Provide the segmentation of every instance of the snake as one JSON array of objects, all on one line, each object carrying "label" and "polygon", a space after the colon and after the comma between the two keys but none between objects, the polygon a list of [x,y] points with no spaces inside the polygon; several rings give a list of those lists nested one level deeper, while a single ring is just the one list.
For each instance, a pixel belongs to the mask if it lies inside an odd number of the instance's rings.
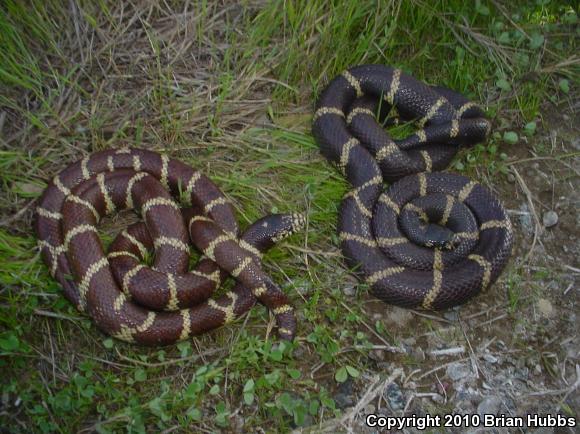
[{"label": "snake", "polygon": [[[100,330],[120,340],[149,346],[169,344],[208,332],[242,316],[258,301],[274,313],[279,339],[292,340],[296,332],[296,319],[288,297],[261,268],[261,258],[275,243],[300,230],[306,220],[302,214],[272,214],[258,220],[241,233],[231,204],[220,189],[204,174],[180,161],[150,150],[131,148],[119,148],[95,152],[69,165],[51,180],[39,200],[34,223],[41,255],[51,274],[61,285],[65,296],[79,311],[87,313]],[[105,250],[97,229],[100,221],[106,216],[128,209],[136,210],[142,219],[120,232]],[[232,289],[219,296],[213,295],[229,275],[237,281]],[[195,266],[189,269],[191,245],[200,250],[201,256]]]},{"label": "snake", "polygon": [[[328,83],[319,96],[313,117],[312,132],[323,154],[346,178],[352,187],[345,195],[340,206],[337,229],[342,251],[348,265],[368,285],[375,296],[387,303],[403,307],[430,310],[444,309],[462,304],[487,289],[495,282],[509,259],[513,244],[513,230],[506,211],[497,197],[486,187],[459,174],[439,172],[447,167],[460,148],[485,141],[490,133],[491,124],[480,107],[456,91],[440,86],[430,86],[397,68],[385,65],[361,65],[347,69]],[[414,132],[403,138],[393,138],[384,127],[402,121],[414,125]]]}]

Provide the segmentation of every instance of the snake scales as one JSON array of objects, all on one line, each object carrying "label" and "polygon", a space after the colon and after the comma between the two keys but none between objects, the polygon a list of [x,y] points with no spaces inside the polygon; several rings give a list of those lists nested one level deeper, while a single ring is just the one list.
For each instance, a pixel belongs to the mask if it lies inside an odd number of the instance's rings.
[{"label": "snake scales", "polygon": [[[65,296],[81,311],[85,311],[103,331],[119,339],[146,345],[163,345],[203,333],[233,320],[248,311],[258,300],[274,312],[280,338],[292,340],[296,329],[296,321],[287,297],[260,268],[260,256],[276,242],[300,229],[304,222],[302,215],[270,215],[254,223],[240,236],[232,207],[215,184],[201,173],[178,161],[151,151],[126,148],[97,152],[67,167],[50,182],[40,200],[36,213],[35,226],[43,258],[51,273],[63,287]],[[118,235],[105,254],[96,227],[102,217],[121,209],[139,209],[144,221],[133,225]],[[236,286],[218,299],[209,298],[229,274],[237,280]],[[190,238],[194,245],[204,254],[193,270],[188,271]],[[149,267],[142,263],[153,247],[155,252],[153,266]],[[189,208],[181,209],[173,199],[181,197],[190,204]]]},{"label": "snake scales", "polygon": [[[498,200],[488,189],[460,175],[437,172],[447,166],[461,145],[469,145],[486,140],[491,126],[481,109],[458,93],[442,87],[430,87],[395,68],[379,65],[364,65],[351,68],[330,82],[319,98],[313,120],[313,133],[325,157],[337,165],[353,187],[344,198],[339,215],[338,232],[343,252],[350,266],[357,269],[371,287],[375,295],[386,302],[404,307],[421,307],[427,309],[442,309],[463,303],[490,286],[497,278],[509,258],[513,241],[512,228],[505,210]],[[415,122],[418,127],[415,133],[404,139],[393,140],[377,121],[376,112],[380,121],[399,118]],[[382,187],[383,181],[394,182],[385,192]],[[397,112],[395,118],[388,115],[390,110]]]}]

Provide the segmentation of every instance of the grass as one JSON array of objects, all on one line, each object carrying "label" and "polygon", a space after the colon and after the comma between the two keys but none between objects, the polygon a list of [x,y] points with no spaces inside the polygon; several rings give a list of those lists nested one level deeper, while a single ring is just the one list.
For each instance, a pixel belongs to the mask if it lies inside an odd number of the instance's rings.
[{"label": "grass", "polygon": [[[349,185],[321,157],[310,133],[310,119],[316,95],[328,80],[349,66],[361,63],[381,63],[399,66],[419,78],[454,88],[483,103],[493,120],[495,133],[488,143],[460,153],[453,167],[479,179],[508,173],[508,161],[522,143],[543,127],[545,101],[566,105],[576,91],[571,85],[578,82],[577,16],[567,2],[543,1],[509,3],[413,0],[408,2],[288,1],[230,3],[217,1],[141,3],[91,1],[52,2],[7,0],[0,8],[0,313],[0,367],[3,371],[0,425],[14,432],[224,431],[287,430],[297,427],[321,424],[342,414],[334,399],[338,385],[348,382],[362,388],[375,368],[368,356],[372,347],[387,344],[397,346],[412,334],[368,315],[367,287],[359,284],[357,297],[346,298],[343,290],[354,284],[341,259],[334,228],[339,204]],[[269,212],[307,211],[308,231],[290,238],[265,257],[265,268],[291,297],[300,317],[299,339],[292,345],[277,345],[270,332],[273,321],[264,308],[255,308],[245,319],[214,333],[166,348],[144,349],[117,342],[99,333],[89,320],[79,315],[62,296],[37,254],[31,224],[33,204],[49,177],[84,153],[126,144],[164,151],[205,171],[233,201],[242,227]],[[521,302],[526,275],[509,274],[508,295],[500,295],[514,313]],[[436,331],[440,324],[417,316],[416,330]],[[408,355],[391,355],[388,363],[409,364]],[[535,142],[537,155],[549,155],[549,149]]]}]

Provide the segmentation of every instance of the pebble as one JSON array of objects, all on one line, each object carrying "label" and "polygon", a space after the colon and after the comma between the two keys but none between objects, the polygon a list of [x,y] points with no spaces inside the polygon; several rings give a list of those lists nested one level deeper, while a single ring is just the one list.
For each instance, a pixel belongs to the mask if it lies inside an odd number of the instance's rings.
[{"label": "pebble", "polygon": [[460,380],[470,375],[471,371],[470,367],[466,364],[462,363],[455,363],[448,366],[446,370],[447,374],[451,380],[456,381]]},{"label": "pebble", "polygon": [[516,179],[514,175],[510,172],[509,174],[508,172],[507,178],[508,182],[513,183],[515,183]]},{"label": "pebble", "polygon": [[238,415],[236,415],[232,418],[230,418],[230,423],[235,432],[243,432],[244,430],[245,420],[242,416]]},{"label": "pebble", "polygon": [[542,220],[544,227],[549,228],[555,226],[558,222],[558,215],[555,211],[551,210],[546,212],[543,215]]},{"label": "pebble", "polygon": [[528,379],[529,375],[529,368],[525,367],[518,369],[514,372],[514,378],[518,379],[522,381],[526,381]]},{"label": "pebble", "polygon": [[488,396],[481,401],[477,408],[477,413],[481,416],[488,414],[495,415],[499,412],[502,402],[501,398],[497,396]]},{"label": "pebble", "polygon": [[497,357],[496,357],[491,354],[487,353],[483,355],[483,359],[488,362],[493,364],[497,363],[498,360]]},{"label": "pebble", "polygon": [[438,394],[435,394],[431,395],[431,400],[436,403],[439,404],[443,404],[445,403],[445,399],[442,395]]},{"label": "pebble", "polygon": [[538,300],[537,307],[541,315],[547,318],[552,317],[554,314],[554,309],[550,301],[546,299],[542,298]]},{"label": "pebble", "polygon": [[383,391],[383,396],[391,408],[391,409],[395,411],[404,409],[406,401],[400,388],[397,383],[393,382],[388,384],[384,392]]},{"label": "pebble", "polygon": [[353,397],[349,395],[343,393],[339,393],[334,396],[334,400],[336,404],[336,406],[340,409],[344,409],[350,407],[352,407],[355,403]]},{"label": "pebble", "polygon": [[454,310],[449,310],[443,313],[443,317],[449,321],[454,322],[458,321],[459,315],[458,311]]},{"label": "pebble", "polygon": [[356,289],[355,285],[347,284],[343,289],[343,293],[348,297],[354,297],[356,294]]},{"label": "pebble", "polygon": [[454,386],[456,390],[455,401],[460,407],[463,404],[472,403],[475,399],[479,397],[480,393],[471,387],[465,387],[461,384],[457,385]]},{"label": "pebble", "polygon": [[395,325],[400,328],[404,328],[407,324],[411,323],[416,319],[413,315],[408,309],[402,308],[395,306],[389,306],[389,308],[386,312],[386,317],[387,321]]}]

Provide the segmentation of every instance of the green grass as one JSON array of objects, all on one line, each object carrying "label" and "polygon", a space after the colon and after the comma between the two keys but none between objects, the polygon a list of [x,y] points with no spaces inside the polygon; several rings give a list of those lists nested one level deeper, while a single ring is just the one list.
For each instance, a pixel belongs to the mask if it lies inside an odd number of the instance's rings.
[{"label": "green grass", "polygon": [[[398,66],[429,83],[450,86],[483,103],[494,123],[494,134],[489,143],[460,152],[453,167],[477,178],[507,174],[511,159],[530,142],[539,156],[550,156],[550,147],[534,137],[544,124],[543,103],[566,104],[572,100],[579,77],[577,52],[577,17],[566,1],[515,1],[498,10],[494,2],[435,1],[371,2],[285,0],[264,3],[164,2],[145,7],[122,1],[10,1],[0,4],[0,332],[1,403],[0,425],[14,432],[73,432],[85,429],[101,432],[220,431],[258,430],[287,431],[295,427],[317,425],[342,414],[333,400],[338,384],[352,380],[356,390],[364,390],[370,374],[384,371],[368,357],[373,344],[399,346],[405,338],[434,330],[437,334],[440,323],[418,316],[408,331],[368,314],[367,286],[358,284],[356,297],[345,297],[343,290],[354,283],[339,253],[335,229],[339,203],[349,186],[339,173],[322,159],[309,130],[315,97],[329,79],[351,65],[374,62]],[[263,307],[257,307],[244,319],[211,334],[165,348],[145,349],[118,342],[102,334],[64,299],[36,252],[31,222],[33,203],[50,177],[84,153],[127,144],[166,152],[205,171],[233,201],[242,228],[269,212],[307,212],[309,229],[278,245],[264,260],[266,269],[292,299],[299,316],[298,342],[279,346],[271,332],[273,319]],[[499,289],[494,293],[514,311],[521,306],[527,277],[519,268],[506,278],[507,295]],[[408,355],[389,354],[388,363],[423,367]]]}]

